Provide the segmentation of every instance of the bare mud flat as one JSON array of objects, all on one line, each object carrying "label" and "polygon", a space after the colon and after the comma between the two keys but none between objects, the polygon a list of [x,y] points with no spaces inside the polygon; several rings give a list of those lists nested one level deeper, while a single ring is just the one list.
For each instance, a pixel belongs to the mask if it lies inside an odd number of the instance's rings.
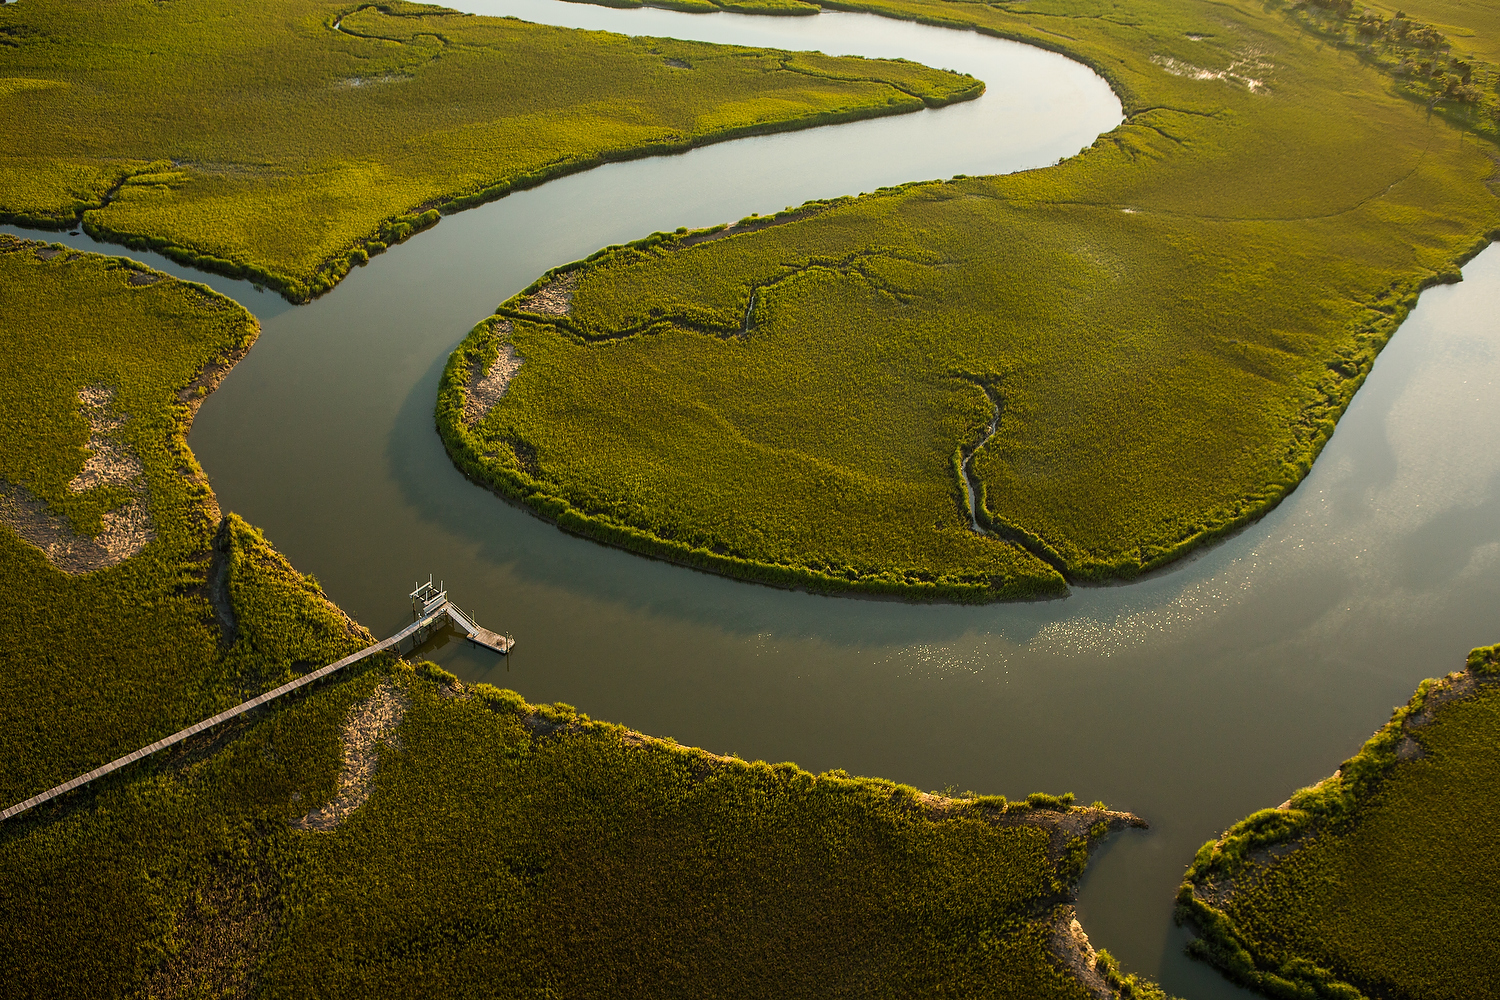
[{"label": "bare mud flat", "polygon": [[339,790],[334,799],[320,809],[312,810],[293,824],[297,829],[323,831],[335,829],[370,798],[381,746],[390,751],[400,750],[396,733],[410,700],[389,681],[385,681],[369,697],[351,707],[342,734],[343,767],[339,779]]},{"label": "bare mud flat", "polygon": [[[519,369],[523,360],[515,351],[512,345],[507,342],[501,344],[496,357],[484,372],[483,367],[476,363],[470,367],[464,407],[464,419],[470,426],[482,420],[504,395],[512,378]],[[507,337],[511,331],[511,324],[505,320],[496,320],[493,327],[495,332]]]},{"label": "bare mud flat", "polygon": [[114,407],[114,389],[96,384],[79,392],[79,409],[91,427],[83,467],[66,488],[76,495],[107,487],[122,487],[133,493],[126,503],[102,514],[103,529],[95,536],[80,535],[67,518],[52,512],[46,502],[19,485],[0,482],[0,520],[18,533],[23,540],[41,550],[55,567],[72,576],[114,566],[138,553],[157,536],[150,512],[143,465],[122,434],[129,417]]}]

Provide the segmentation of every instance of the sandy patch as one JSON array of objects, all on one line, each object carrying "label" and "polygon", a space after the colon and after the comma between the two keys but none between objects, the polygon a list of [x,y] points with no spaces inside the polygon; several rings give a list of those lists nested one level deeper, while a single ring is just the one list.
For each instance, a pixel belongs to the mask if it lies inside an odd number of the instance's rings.
[{"label": "sandy patch", "polygon": [[114,390],[103,386],[88,386],[79,392],[80,411],[91,426],[83,469],[67,484],[69,492],[82,494],[101,487],[124,487],[134,494],[125,505],[102,514],[102,531],[93,538],[77,534],[68,520],[49,511],[46,503],[23,487],[0,481],[0,519],[30,544],[41,550],[55,567],[73,576],[118,564],[136,554],[156,537],[148,505],[143,465],[121,433],[129,417],[113,408]]},{"label": "sandy patch", "polygon": [[89,386],[79,391],[80,410],[90,426],[90,434],[86,447],[89,454],[82,469],[67,486],[72,492],[81,493],[105,485],[130,485],[143,475],[143,466],[128,444],[118,438],[129,416],[118,412],[113,407],[114,390],[101,386]]},{"label": "sandy patch", "polygon": [[[477,362],[471,364],[465,391],[464,418],[466,423],[472,425],[483,419],[503,396],[511,379],[522,364],[522,360],[510,343],[502,343],[488,372],[484,372],[481,364]],[[509,335],[512,329],[509,321],[501,320],[494,325],[493,330],[501,335]]]},{"label": "sandy patch", "polygon": [[409,699],[397,690],[390,681],[386,681],[368,698],[351,707],[342,735],[343,765],[337,796],[324,807],[310,812],[291,824],[298,829],[326,831],[334,829],[355,810],[367,801],[371,792],[378,760],[377,745],[382,743],[394,749],[400,747],[395,732],[409,704]]},{"label": "sandy patch", "polygon": [[1265,86],[1264,76],[1250,76],[1252,72],[1262,74],[1273,67],[1272,63],[1263,59],[1259,53],[1249,52],[1232,62],[1227,69],[1211,70],[1188,63],[1169,56],[1153,55],[1151,61],[1172,75],[1195,80],[1223,80],[1244,85],[1250,92],[1256,92]]},{"label": "sandy patch", "polygon": [[122,508],[104,515],[104,529],[96,539],[76,534],[68,520],[51,513],[46,504],[23,487],[0,481],[0,519],[29,544],[41,550],[51,564],[71,576],[115,565],[137,552],[154,537],[148,511],[138,497]]},{"label": "sandy patch", "polygon": [[339,89],[356,88],[373,85],[387,84],[407,82],[415,78],[408,75],[398,75],[386,74],[378,77],[356,77],[346,78],[335,82],[334,87]]},{"label": "sandy patch", "polygon": [[1072,905],[1061,908],[1055,921],[1049,941],[1050,949],[1068,971],[1078,979],[1090,996],[1096,1000],[1115,1000],[1116,994],[1097,970],[1097,955],[1075,914]]},{"label": "sandy patch", "polygon": [[573,271],[557,277],[531,295],[520,300],[519,308],[525,311],[542,315],[565,316],[570,315],[572,299],[579,279],[579,272]]}]

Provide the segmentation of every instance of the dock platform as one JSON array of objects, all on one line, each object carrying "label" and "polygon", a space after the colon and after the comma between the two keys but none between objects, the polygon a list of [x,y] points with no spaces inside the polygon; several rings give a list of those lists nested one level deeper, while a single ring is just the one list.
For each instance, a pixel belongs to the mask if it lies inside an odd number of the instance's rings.
[{"label": "dock platform", "polygon": [[514,640],[509,637],[501,635],[480,627],[467,637],[470,641],[502,654],[508,654],[514,644]]},{"label": "dock platform", "polygon": [[503,655],[508,654],[514,645],[514,639],[481,627],[450,601],[443,606],[449,618],[464,633],[469,641]]}]

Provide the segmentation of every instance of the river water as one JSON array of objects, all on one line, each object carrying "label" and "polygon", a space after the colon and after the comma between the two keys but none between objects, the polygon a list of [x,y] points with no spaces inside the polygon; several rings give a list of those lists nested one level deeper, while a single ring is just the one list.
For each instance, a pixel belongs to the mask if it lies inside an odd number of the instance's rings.
[{"label": "river water", "polygon": [[[1153,829],[1121,835],[1095,857],[1081,890],[1079,914],[1093,941],[1176,994],[1196,1000],[1243,994],[1185,955],[1170,913],[1180,874],[1198,846],[1232,822],[1333,771],[1426,676],[1458,668],[1469,647],[1500,640],[1500,341],[1492,307],[1500,298],[1500,251],[1489,250],[1466,266],[1463,284],[1430,289],[1380,359],[1306,482],[1266,518],[1177,568],[1127,586],[1081,589],[1063,601],[971,608],[818,597],[742,584],[640,558],[566,535],[465,481],[451,466],[433,429],[432,410],[442,363],[470,326],[549,267],[655,230],[706,225],[907,180],[1023,169],[1070,155],[1121,120],[1118,101],[1092,72],[1050,53],[974,35],[847,14],[773,18],[617,10],[543,0],[469,0],[462,8],[566,25],[839,53],[900,56],[973,73],[989,85],[980,101],[916,115],[726,143],[677,156],[604,166],[451,218],[357,270],[329,296],[300,308],[241,283],[187,272],[153,254],[133,254],[159,268],[212,283],[254,310],[264,324],[261,341],[202,408],[189,440],[225,507],[246,517],[377,635],[408,621],[407,591],[431,571],[485,627],[514,633],[519,647],[505,660],[446,636],[420,651],[466,679],[513,687],[532,701],[566,700],[594,716],[724,753],[891,778],[923,787],[1009,794],[1069,791],[1144,815]],[[114,253],[82,236],[62,241]]]}]

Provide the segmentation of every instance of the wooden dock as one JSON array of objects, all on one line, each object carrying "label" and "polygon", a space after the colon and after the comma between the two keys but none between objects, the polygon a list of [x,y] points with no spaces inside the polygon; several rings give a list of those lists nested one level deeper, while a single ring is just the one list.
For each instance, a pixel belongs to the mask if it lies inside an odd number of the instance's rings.
[{"label": "wooden dock", "polygon": [[499,634],[479,626],[456,606],[449,602],[446,607],[449,617],[460,630],[465,632],[469,641],[503,655],[508,654],[514,645],[514,639],[509,636]]},{"label": "wooden dock", "polygon": [[[445,591],[438,591],[429,585],[413,592],[414,607],[418,608],[414,621],[393,635],[358,652],[280,686],[88,772],[0,811],[1,822],[178,743],[194,735],[315,682],[354,663],[397,646],[407,638],[435,624],[445,616],[465,632],[470,640],[502,654],[508,653],[515,643],[513,639],[482,629],[447,600]],[[426,600],[419,600],[425,591],[431,593]]]}]

